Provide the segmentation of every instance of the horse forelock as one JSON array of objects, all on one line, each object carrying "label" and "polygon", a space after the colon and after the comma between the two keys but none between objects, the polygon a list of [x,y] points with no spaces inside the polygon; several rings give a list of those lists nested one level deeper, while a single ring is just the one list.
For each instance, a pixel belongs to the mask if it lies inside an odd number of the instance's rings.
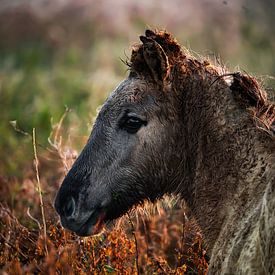
[{"label": "horse forelock", "polygon": [[[177,61],[186,58],[182,50],[180,45],[173,36],[169,33],[165,31],[156,31],[146,30],[145,35],[156,42],[161,46],[168,58],[170,66],[173,66]],[[132,54],[130,60],[127,64],[130,68],[130,75],[133,74],[133,75],[138,74],[148,75],[149,69],[146,63],[143,55],[143,51],[144,45],[142,44],[137,44],[132,47]]]},{"label": "horse forelock", "polygon": [[[199,78],[204,79],[204,83],[209,81],[208,85],[210,86],[215,83],[215,84],[223,88],[225,83],[231,90],[235,100],[239,103],[241,107],[249,110],[253,118],[263,126],[273,137],[275,133],[275,107],[274,102],[269,101],[266,92],[255,78],[245,73],[229,73],[226,68],[220,65],[213,65],[207,60],[200,60],[191,55],[188,51],[183,49],[174,37],[169,33],[165,31],[158,31],[146,30],[145,35],[155,41],[161,46],[168,58],[171,70],[169,81],[173,82],[174,87],[178,85],[182,85],[181,81],[183,80],[191,82],[196,80]],[[144,78],[150,77],[150,72],[143,55],[144,44],[137,44],[133,46],[130,61],[125,63],[130,67],[130,77],[138,75]],[[230,84],[227,83],[226,78],[227,76],[231,76],[232,80]]]}]

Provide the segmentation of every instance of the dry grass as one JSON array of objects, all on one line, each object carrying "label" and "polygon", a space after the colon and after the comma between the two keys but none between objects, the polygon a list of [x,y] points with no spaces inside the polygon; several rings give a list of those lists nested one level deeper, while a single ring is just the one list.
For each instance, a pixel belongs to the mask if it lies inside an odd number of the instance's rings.
[{"label": "dry grass", "polygon": [[[9,179],[0,178],[0,270],[4,274],[206,274],[207,264],[201,236],[194,223],[186,218],[183,205],[172,198],[167,199],[154,206],[149,205],[143,209],[137,209],[115,222],[111,229],[106,229],[99,235],[91,237],[81,238],[74,234],[63,229],[53,208],[52,203],[59,184],[67,170],[73,162],[76,156],[75,151],[62,140],[61,131],[62,119],[54,128],[50,141],[51,147],[37,155],[35,139],[33,139],[35,154],[34,168],[25,172],[25,178],[21,181],[15,178]],[[45,215],[45,223],[43,226],[43,211]]]}]

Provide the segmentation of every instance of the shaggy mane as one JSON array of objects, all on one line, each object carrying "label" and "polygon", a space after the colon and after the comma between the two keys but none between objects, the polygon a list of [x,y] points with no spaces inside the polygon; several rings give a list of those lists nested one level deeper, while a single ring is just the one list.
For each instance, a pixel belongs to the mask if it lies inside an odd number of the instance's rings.
[{"label": "shaggy mane", "polygon": [[[212,82],[210,86],[216,82],[224,81],[224,76],[232,76],[233,78],[230,88],[235,99],[241,106],[249,111],[259,127],[258,122],[262,124],[260,127],[269,132],[273,137],[275,134],[275,103],[268,100],[266,91],[261,87],[255,78],[247,74],[243,74],[239,72],[235,73],[225,73],[225,68],[213,65],[207,60],[200,61],[182,49],[180,45],[172,35],[165,31],[158,31],[146,30],[145,35],[156,41],[163,49],[168,58],[171,70],[171,74],[170,79],[174,79],[174,74],[187,74],[191,77],[196,74],[212,75],[217,78]],[[125,62],[130,68],[130,76],[141,75],[147,76],[150,75],[150,71],[145,61],[143,54],[143,44],[137,44],[132,48],[132,52],[130,62]],[[182,65],[182,64],[184,64],[184,70]]]}]

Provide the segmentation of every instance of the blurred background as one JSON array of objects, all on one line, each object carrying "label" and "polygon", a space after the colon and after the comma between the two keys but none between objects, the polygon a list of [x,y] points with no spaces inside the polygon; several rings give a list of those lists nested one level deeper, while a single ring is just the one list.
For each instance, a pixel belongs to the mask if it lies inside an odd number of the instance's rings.
[{"label": "blurred background", "polygon": [[[275,44],[274,20],[275,16],[275,1],[271,0],[153,0],[143,0],[135,1],[127,0],[105,1],[85,0],[0,0],[0,176],[5,177],[25,177],[28,170],[32,167],[33,153],[31,138],[32,128],[36,127],[38,150],[38,154],[42,155],[49,145],[48,138],[67,109],[69,110],[62,124],[62,135],[69,140],[72,147],[77,151],[82,147],[90,131],[97,109],[109,93],[127,74],[127,67],[119,60],[130,57],[131,47],[147,27],[165,29],[174,34],[182,45],[197,53],[219,59],[232,70],[244,70],[260,77],[268,89],[274,88],[275,62],[274,52]],[[51,173],[55,173],[53,165]]]}]

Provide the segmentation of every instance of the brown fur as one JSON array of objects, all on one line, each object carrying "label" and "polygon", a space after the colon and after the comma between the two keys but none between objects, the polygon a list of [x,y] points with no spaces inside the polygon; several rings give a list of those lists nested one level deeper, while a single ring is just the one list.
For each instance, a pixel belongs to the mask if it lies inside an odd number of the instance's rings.
[{"label": "brown fur", "polygon": [[[131,70],[130,76],[137,75],[145,79],[151,79],[165,91],[173,93],[178,102],[170,105],[168,113],[171,117],[177,117],[179,111],[182,122],[182,140],[181,144],[183,157],[181,163],[177,190],[184,198],[197,219],[205,236],[211,256],[209,274],[275,274],[275,198],[274,131],[275,105],[267,99],[267,94],[259,85],[255,78],[246,74],[238,73],[228,73],[224,68],[212,65],[207,61],[200,61],[193,57],[183,50],[172,36],[166,32],[160,31],[153,32],[149,30],[145,33],[147,40],[141,37],[143,44],[137,46],[133,49],[130,66]],[[148,49],[148,41],[154,41],[164,52],[168,61],[168,66],[152,66],[144,54]],[[165,75],[162,83],[156,80],[156,76]],[[226,83],[229,77],[232,84]]]},{"label": "brown fur", "polygon": [[[150,30],[146,30],[146,36],[153,41],[160,45],[168,59],[170,64],[174,69],[170,77],[174,79],[183,74],[186,76],[196,77],[209,74],[213,76],[217,76],[211,85],[217,81],[221,82],[223,77],[231,76],[233,77],[233,81],[230,87],[232,94],[236,100],[244,108],[250,110],[254,117],[258,118],[263,124],[267,130],[272,130],[273,124],[275,120],[275,107],[274,103],[268,101],[267,94],[259,85],[256,79],[251,76],[242,74],[238,72],[229,74],[225,73],[225,68],[217,67],[209,63],[209,61],[205,60],[201,62],[192,56],[184,53],[178,43],[172,36],[172,35],[164,31],[158,31],[154,32]],[[144,44],[135,47],[132,52],[130,63],[126,62],[130,67],[132,74],[139,73],[146,75],[151,73],[144,56]],[[142,35],[140,39],[145,39]],[[181,66],[180,70],[176,69]]]},{"label": "brown fur", "polygon": [[189,54],[166,32],[154,32],[148,29],[140,39],[142,43],[133,49],[130,65],[130,75],[113,91],[100,110],[89,139],[82,152],[65,178],[55,200],[55,207],[61,218],[62,225],[82,236],[96,233],[99,224],[115,219],[124,214],[135,205],[147,199],[153,201],[167,193],[176,193],[182,196],[200,225],[208,246],[208,252],[211,257],[209,269],[209,274],[275,274],[275,161],[274,130],[275,108],[273,103],[268,100],[266,93],[254,78],[246,74],[238,73],[230,73],[223,67],[211,65],[209,61],[199,60]]}]

